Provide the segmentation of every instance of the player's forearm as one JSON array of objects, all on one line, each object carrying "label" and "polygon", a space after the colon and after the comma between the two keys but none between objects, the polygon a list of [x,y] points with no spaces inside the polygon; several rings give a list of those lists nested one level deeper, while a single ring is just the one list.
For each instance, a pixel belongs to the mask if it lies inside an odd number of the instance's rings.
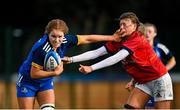
[{"label": "player's forearm", "polygon": [[82,54],[75,56],[71,57],[71,60],[73,61],[70,61],[74,63],[75,62],[87,61],[88,60],[94,59],[100,56],[107,54],[107,52],[104,46],[103,46],[98,49],[86,52]]},{"label": "player's forearm", "polygon": [[175,57],[172,57],[166,65],[167,70],[171,70],[176,64],[176,62]]},{"label": "player's forearm", "polygon": [[129,54],[129,52],[127,50],[123,49],[124,50],[120,50],[119,52],[112,56],[108,58],[107,58],[104,60],[100,62],[93,65],[91,65],[92,71],[93,71],[106,67],[113,65],[117,63],[128,56]]},{"label": "player's forearm", "polygon": [[31,74],[30,72],[31,78],[35,79],[44,78],[56,76],[56,73],[53,71],[46,71],[34,68],[33,66],[31,69]]},{"label": "player's forearm", "polygon": [[116,40],[114,36],[112,35],[78,35],[80,40],[80,43],[78,44],[86,44],[100,41],[115,41]]}]

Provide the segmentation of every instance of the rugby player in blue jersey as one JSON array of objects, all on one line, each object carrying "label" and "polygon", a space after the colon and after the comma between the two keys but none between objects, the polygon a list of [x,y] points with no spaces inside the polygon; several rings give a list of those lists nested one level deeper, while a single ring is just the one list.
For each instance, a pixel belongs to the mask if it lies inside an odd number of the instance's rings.
[{"label": "rugby player in blue jersey", "polygon": [[53,77],[55,76],[59,76],[63,71],[63,63],[62,63],[53,70],[55,71],[45,71],[44,66],[44,59],[47,52],[51,51],[55,51],[59,54],[62,59],[68,50],[70,48],[77,45],[86,44],[99,41],[119,41],[119,36],[115,35],[71,35],[67,34],[68,32],[68,27],[64,21],[59,19],[53,19],[46,26],[44,35],[34,44],[26,59],[20,67],[17,81],[16,85],[17,93],[17,97],[20,110],[21,109],[33,109],[34,107],[35,100],[36,98],[39,105],[42,110],[53,110],[55,106],[55,98],[53,82]]}]

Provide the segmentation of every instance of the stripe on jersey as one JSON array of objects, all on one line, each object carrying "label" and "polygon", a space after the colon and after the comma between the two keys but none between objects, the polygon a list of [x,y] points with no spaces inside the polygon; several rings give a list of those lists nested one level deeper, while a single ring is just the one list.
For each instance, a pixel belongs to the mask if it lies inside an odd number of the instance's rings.
[{"label": "stripe on jersey", "polygon": [[81,44],[80,43],[80,35],[77,35],[78,43],[77,45]]},{"label": "stripe on jersey", "polygon": [[43,48],[43,51],[45,49],[48,44],[48,41]]},{"label": "stripe on jersey", "polygon": [[165,53],[167,55],[169,53],[169,49],[164,45],[160,43],[158,43],[157,47],[161,48]]},{"label": "stripe on jersey", "polygon": [[61,43],[67,43],[67,40],[64,36],[63,38],[63,42]]},{"label": "stripe on jersey", "polygon": [[33,66],[39,69],[43,69],[43,66],[40,65],[36,63],[32,62],[32,66]]},{"label": "stripe on jersey", "polygon": [[44,51],[49,52],[51,49],[51,47],[48,41],[43,48]]}]

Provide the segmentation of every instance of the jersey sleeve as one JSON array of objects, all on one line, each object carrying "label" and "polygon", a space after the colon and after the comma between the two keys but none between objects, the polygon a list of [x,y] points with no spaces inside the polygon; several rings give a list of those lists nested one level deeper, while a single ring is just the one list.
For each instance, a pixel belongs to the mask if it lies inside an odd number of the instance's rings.
[{"label": "jersey sleeve", "polygon": [[73,35],[67,34],[69,35],[65,35],[65,37],[63,43],[67,45],[69,48],[74,46],[77,45],[78,45],[79,39],[78,35]]},{"label": "jersey sleeve", "polygon": [[[173,56],[172,52],[163,44],[159,43],[158,42],[157,47],[157,48],[160,49],[158,50],[163,52],[158,52],[161,54],[159,55],[162,60],[166,60],[166,61],[170,60]],[[159,53],[157,52],[156,50],[156,53]]]}]

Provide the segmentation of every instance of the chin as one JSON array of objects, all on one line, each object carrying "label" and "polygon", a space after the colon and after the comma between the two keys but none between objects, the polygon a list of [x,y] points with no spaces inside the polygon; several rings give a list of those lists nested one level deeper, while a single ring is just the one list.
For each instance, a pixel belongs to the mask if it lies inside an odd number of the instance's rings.
[{"label": "chin", "polygon": [[53,45],[54,48],[56,48],[60,47],[60,44],[56,45]]}]

